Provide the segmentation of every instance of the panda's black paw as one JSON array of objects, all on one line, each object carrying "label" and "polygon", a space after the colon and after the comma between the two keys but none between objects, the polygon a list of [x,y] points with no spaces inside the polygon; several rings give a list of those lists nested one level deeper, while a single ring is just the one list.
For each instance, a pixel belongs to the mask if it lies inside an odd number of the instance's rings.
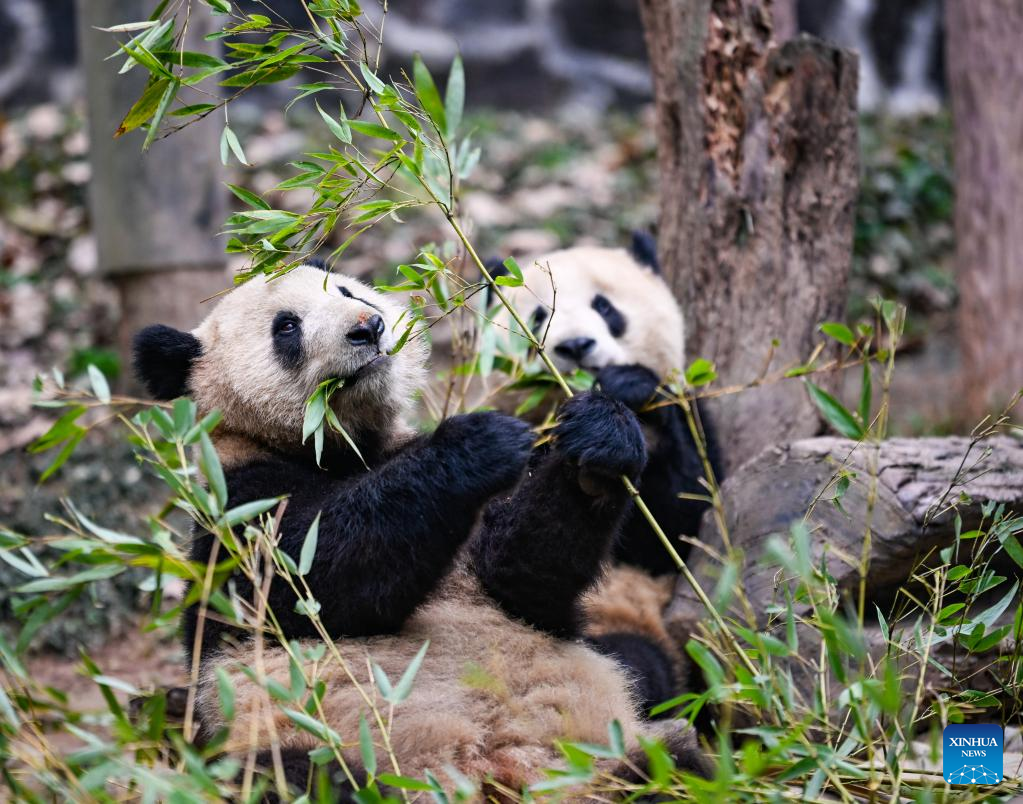
[{"label": "panda's black paw", "polygon": [[649,369],[639,364],[606,366],[598,372],[595,379],[597,387],[605,394],[623,403],[634,411],[639,411],[655,398],[659,382],[657,375]]},{"label": "panda's black paw", "polygon": [[647,456],[643,435],[636,416],[624,404],[601,393],[589,392],[567,400],[560,408],[554,442],[558,454],[578,469],[580,486],[589,494],[596,496],[621,487],[618,478],[623,474],[634,480],[638,478],[646,464]]},{"label": "panda's black paw", "polygon": [[496,412],[479,412],[450,417],[440,424],[434,434],[434,443],[443,450],[448,467],[467,491],[484,498],[515,485],[526,467],[535,438],[528,424],[517,418]]}]

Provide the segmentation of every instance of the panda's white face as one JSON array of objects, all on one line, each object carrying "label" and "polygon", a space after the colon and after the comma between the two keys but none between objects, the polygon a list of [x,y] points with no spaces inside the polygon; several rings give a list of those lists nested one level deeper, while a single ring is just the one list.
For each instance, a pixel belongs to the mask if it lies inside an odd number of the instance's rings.
[{"label": "panda's white face", "polygon": [[341,378],[345,385],[332,396],[332,406],[343,425],[355,431],[389,432],[410,403],[420,382],[427,349],[421,339],[411,339],[397,355],[387,354],[402,333],[395,331],[403,308],[368,286],[351,278],[303,265],[275,280],[256,278],[231,291],[193,333],[202,347],[187,382],[200,411],[222,410],[226,430],[242,433],[276,446],[294,449],[300,442],[306,401],[320,383],[329,378]]},{"label": "panda's white face", "polygon": [[525,287],[511,289],[511,299],[560,371],[570,371],[581,368],[593,373],[606,366],[639,363],[649,368],[663,378],[684,365],[684,327],[682,315],[667,285],[652,270],[641,265],[624,249],[592,247],[575,247],[542,256],[522,265]]}]

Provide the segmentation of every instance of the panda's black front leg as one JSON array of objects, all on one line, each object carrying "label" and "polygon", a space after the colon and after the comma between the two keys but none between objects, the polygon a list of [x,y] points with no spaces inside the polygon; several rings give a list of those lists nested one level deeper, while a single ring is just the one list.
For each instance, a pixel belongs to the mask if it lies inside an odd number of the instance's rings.
[{"label": "panda's black front leg", "polygon": [[630,501],[620,476],[637,478],[647,460],[642,435],[636,418],[626,406],[601,394],[587,393],[569,400],[561,408],[552,444],[535,451],[525,478],[510,497],[492,501],[485,511],[481,527],[470,547],[473,565],[485,590],[510,614],[556,636],[571,637],[580,631],[579,597],[596,580]]},{"label": "panda's black front leg", "polygon": [[[316,561],[306,579],[321,605],[320,616],[332,636],[383,633],[396,630],[441,580],[452,563],[453,557],[470,533],[483,505],[489,497],[514,485],[522,473],[531,450],[534,435],[522,421],[497,413],[476,413],[444,420],[434,433],[402,451],[382,466],[337,492],[322,508]],[[297,558],[305,532],[301,526],[290,530],[284,548]]]},{"label": "panda's black front leg", "polygon": [[[311,523],[319,516],[317,550],[311,567],[303,579],[320,606],[319,619],[332,638],[395,632],[442,579],[474,525],[486,499],[516,484],[529,458],[534,437],[526,424],[512,417],[490,412],[456,416],[443,422],[433,434],[416,440],[377,468],[354,479],[338,482],[319,470],[273,460],[254,463],[228,473],[228,494],[231,506],[278,494],[290,495],[280,526],[280,548],[298,562]],[[309,617],[295,608],[299,598],[288,584],[278,579],[270,587],[268,602],[286,638],[315,637],[318,633]],[[203,532],[193,545],[193,560],[205,563],[211,555],[214,536]],[[203,653],[216,646],[226,626],[209,619],[204,626]],[[186,644],[190,650],[196,633],[197,607],[193,606],[185,616]],[[244,600],[255,597],[250,581],[239,573],[232,582]]]},{"label": "panda's black front leg", "polygon": [[[640,489],[645,503],[684,557],[687,547],[678,536],[696,536],[703,512],[709,506],[706,501],[680,498],[679,494],[706,495],[707,491],[700,481],[704,474],[704,467],[683,410],[679,405],[666,405],[643,411],[657,399],[658,377],[646,367],[635,364],[605,367],[596,375],[597,386],[606,394],[624,403],[638,415],[646,437],[649,460],[640,480]],[[655,536],[644,518],[634,511],[625,521],[615,552],[616,557],[627,563],[639,566],[655,575],[676,571],[673,560]],[[712,467],[720,480],[714,435],[709,419],[702,417]]]}]

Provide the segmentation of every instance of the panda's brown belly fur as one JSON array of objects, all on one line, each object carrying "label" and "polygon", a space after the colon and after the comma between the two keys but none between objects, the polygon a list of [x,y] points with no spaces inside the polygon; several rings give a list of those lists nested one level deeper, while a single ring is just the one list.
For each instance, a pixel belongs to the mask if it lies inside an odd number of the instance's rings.
[{"label": "panda's brown belly fur", "polygon": [[[542,770],[564,764],[553,742],[557,739],[607,744],[609,722],[620,721],[628,747],[636,746],[636,736],[642,732],[626,675],[616,663],[581,644],[555,639],[507,617],[479,588],[473,576],[457,569],[444,583],[443,588],[411,618],[399,635],[340,640],[336,645],[347,671],[329,649],[317,665],[307,664],[306,673],[327,683],[323,701],[324,720],[350,748],[343,751],[347,761],[359,766],[358,733],[360,713],[371,723],[380,771],[421,778],[429,768],[446,784],[443,767],[450,764],[475,781],[490,778],[513,789],[543,778]],[[235,687],[235,710],[226,750],[240,754],[267,747],[271,739],[267,721],[270,712],[281,748],[314,748],[321,744],[314,736],[297,728],[236,665],[256,666],[254,648],[249,645],[224,652],[217,663],[227,669]],[[389,737],[391,749],[399,767],[395,770],[364,694],[375,704],[386,722],[389,707],[373,684],[370,661],[374,661],[395,684],[425,641],[431,642],[408,699],[395,706]],[[201,677],[196,709],[208,728],[223,726],[212,665],[206,666]],[[268,676],[289,687],[289,658],[284,648],[274,645],[263,650],[262,664]]]}]

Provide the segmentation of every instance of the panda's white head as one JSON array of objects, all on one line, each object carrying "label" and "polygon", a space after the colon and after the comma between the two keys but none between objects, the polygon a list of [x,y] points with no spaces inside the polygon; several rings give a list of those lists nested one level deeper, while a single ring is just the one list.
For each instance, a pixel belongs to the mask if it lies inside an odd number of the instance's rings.
[{"label": "panda's white head", "polygon": [[387,354],[402,333],[394,331],[402,316],[402,307],[369,286],[348,277],[326,272],[315,264],[305,264],[276,279],[255,278],[229,292],[191,334],[160,325],[144,328],[135,338],[135,369],[155,399],[171,399],[187,394],[193,397],[201,416],[216,408],[224,415],[219,431],[240,434],[277,449],[292,450],[300,447],[306,401],[320,383],[329,378],[342,378],[344,386],[333,395],[331,404],[342,425],[349,433],[389,438],[401,422],[422,379],[427,347],[421,339],[411,339],[394,355]]},{"label": "panda's white head", "polygon": [[652,251],[640,242],[630,252],[625,249],[583,246],[553,252],[521,263],[525,286],[509,289],[510,299],[545,347],[558,369],[570,372],[580,367],[593,374],[605,366],[640,363],[663,378],[684,367],[684,325],[682,313],[669,288],[657,273]]}]

